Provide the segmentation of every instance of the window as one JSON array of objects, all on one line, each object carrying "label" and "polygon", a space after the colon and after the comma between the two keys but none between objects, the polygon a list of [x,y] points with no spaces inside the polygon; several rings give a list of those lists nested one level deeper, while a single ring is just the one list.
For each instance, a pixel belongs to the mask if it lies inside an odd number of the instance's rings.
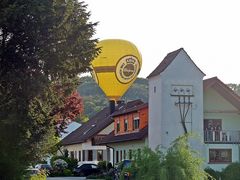
[{"label": "window", "polygon": [[97,150],[97,160],[99,161],[103,161],[103,150]]},{"label": "window", "polygon": [[209,149],[209,162],[212,163],[228,163],[232,162],[232,149]]},{"label": "window", "polygon": [[93,151],[92,150],[88,150],[88,161],[92,161],[93,159]]},{"label": "window", "polygon": [[81,161],[81,151],[79,151],[78,156],[78,160]]},{"label": "window", "polygon": [[205,134],[204,132],[205,138],[204,136],[205,141],[221,141],[220,136],[222,128],[222,120],[220,119],[205,119],[204,122],[204,130]]},{"label": "window", "polygon": [[134,118],[133,123],[133,130],[139,129],[139,123],[140,121],[138,117],[136,118]]},{"label": "window", "polygon": [[120,162],[119,161],[119,153],[120,152],[116,151],[116,163]]},{"label": "window", "polygon": [[120,130],[120,123],[118,119],[117,123],[116,132],[118,133]]},{"label": "window", "polygon": [[124,131],[127,132],[128,128],[128,120],[126,118],[124,121]]},{"label": "window", "polygon": [[83,150],[82,153],[82,160],[85,161],[85,150]]},{"label": "window", "polygon": [[154,86],[154,93],[156,93],[156,86]]},{"label": "window", "polygon": [[74,159],[74,151],[70,151],[70,158],[73,159]]}]

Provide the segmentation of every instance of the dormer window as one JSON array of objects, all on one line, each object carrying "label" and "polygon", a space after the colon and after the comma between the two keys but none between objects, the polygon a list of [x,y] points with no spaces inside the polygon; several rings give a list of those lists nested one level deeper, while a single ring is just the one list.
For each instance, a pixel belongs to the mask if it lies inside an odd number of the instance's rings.
[{"label": "dormer window", "polygon": [[133,120],[133,130],[135,130],[139,129],[140,121],[139,117],[135,117]]},{"label": "dormer window", "polygon": [[116,132],[117,134],[120,130],[120,122],[121,121],[117,120],[116,128]]},{"label": "dormer window", "polygon": [[133,119],[133,130],[135,130],[139,129],[140,125],[140,123],[139,112],[135,113],[134,112]]},{"label": "dormer window", "polygon": [[128,130],[128,120],[126,118],[124,121],[124,131],[127,132]]}]

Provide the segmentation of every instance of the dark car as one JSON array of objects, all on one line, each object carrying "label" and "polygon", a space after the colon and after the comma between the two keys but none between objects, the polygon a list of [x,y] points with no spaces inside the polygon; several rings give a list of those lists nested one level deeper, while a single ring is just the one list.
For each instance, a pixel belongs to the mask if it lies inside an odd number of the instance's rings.
[{"label": "dark car", "polygon": [[97,175],[101,173],[100,167],[99,169],[98,165],[89,163],[80,165],[77,167],[73,169],[73,174],[76,176],[82,176]]}]

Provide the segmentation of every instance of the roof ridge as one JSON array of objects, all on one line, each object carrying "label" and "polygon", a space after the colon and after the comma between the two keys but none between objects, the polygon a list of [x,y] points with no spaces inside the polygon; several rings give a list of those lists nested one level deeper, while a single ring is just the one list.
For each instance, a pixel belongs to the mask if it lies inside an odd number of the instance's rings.
[{"label": "roof ridge", "polygon": [[149,78],[157,75],[164,71],[172,62],[174,60],[181,50],[185,50],[182,48],[180,48],[176,50],[168,53],[157,67],[151,72],[149,76],[146,77]]}]

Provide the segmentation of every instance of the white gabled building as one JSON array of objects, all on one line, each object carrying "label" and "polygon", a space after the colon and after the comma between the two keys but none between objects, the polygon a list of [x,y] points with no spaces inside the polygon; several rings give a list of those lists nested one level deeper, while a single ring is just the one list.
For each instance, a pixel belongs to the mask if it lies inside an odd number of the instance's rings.
[{"label": "white gabled building", "polygon": [[[171,142],[186,131],[189,132],[202,132],[203,126],[202,122],[203,116],[203,78],[205,75],[195,64],[191,59],[183,48],[181,48],[168,54],[155,70],[148,76],[149,84],[149,148],[155,149],[159,145],[168,148]],[[195,148],[199,149],[198,143]]]},{"label": "white gabled building", "polygon": [[175,139],[186,132],[192,132],[198,135],[200,138],[194,138],[190,140],[191,146],[201,154],[205,161],[205,167],[208,166],[216,170],[221,170],[227,166],[230,162],[240,162],[240,97],[216,77],[203,80],[205,74],[198,68],[185,51],[181,48],[168,54],[155,70],[148,76],[149,84],[149,128],[148,132],[149,146],[153,150],[159,145],[162,147],[168,148]]}]

